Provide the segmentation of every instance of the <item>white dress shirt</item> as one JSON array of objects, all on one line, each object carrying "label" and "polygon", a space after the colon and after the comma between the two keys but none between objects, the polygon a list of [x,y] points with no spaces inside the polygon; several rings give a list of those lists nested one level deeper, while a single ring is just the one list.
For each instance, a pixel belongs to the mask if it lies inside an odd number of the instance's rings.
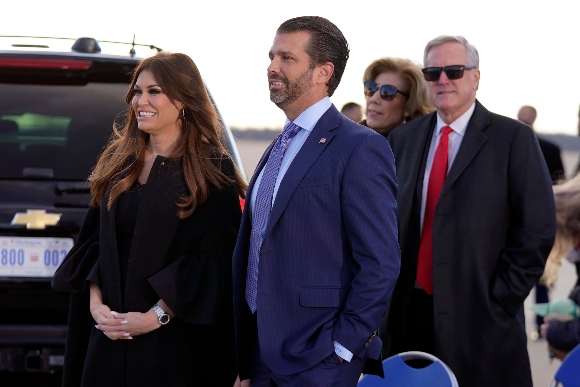
[{"label": "white dress shirt", "polygon": [[[273,193],[272,204],[273,205],[281,182],[290,165],[315,126],[321,117],[330,107],[331,103],[329,98],[325,97],[301,113],[293,122],[302,128],[294,137],[290,139],[281,164],[280,170],[277,177]],[[263,168],[256,180],[252,190],[250,206],[252,213],[254,208],[255,200],[264,170]],[[284,126],[290,122],[287,118]]]},{"label": "white dress shirt", "polygon": [[448,136],[449,143],[448,154],[448,171],[449,171],[457,154],[465,134],[467,126],[475,108],[475,101],[472,106],[463,114],[449,125],[445,123],[437,112],[437,123],[432,137],[427,160],[425,170],[422,193],[420,224],[422,229],[423,225],[426,201],[429,179],[436,149],[442,134],[441,128],[445,126],[450,126],[452,129]]}]

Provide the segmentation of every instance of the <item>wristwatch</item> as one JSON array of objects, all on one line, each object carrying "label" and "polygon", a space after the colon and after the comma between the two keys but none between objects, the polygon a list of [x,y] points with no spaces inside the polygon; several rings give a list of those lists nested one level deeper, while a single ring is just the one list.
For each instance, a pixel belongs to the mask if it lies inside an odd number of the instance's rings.
[{"label": "wristwatch", "polygon": [[159,305],[155,304],[151,309],[154,311],[158,318],[158,321],[160,325],[165,325],[170,321],[170,317]]}]

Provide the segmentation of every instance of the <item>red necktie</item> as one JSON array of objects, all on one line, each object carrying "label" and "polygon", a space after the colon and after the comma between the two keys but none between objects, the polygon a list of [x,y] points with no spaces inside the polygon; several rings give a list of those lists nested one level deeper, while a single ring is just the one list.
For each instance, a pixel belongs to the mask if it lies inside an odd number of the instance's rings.
[{"label": "red necktie", "polygon": [[433,225],[434,211],[446,178],[448,166],[448,134],[453,131],[450,126],[445,126],[441,129],[442,134],[435,152],[434,158],[429,179],[425,208],[421,238],[418,256],[417,281],[420,287],[430,295],[433,293],[433,266],[432,262],[433,254],[433,234],[432,229]]}]

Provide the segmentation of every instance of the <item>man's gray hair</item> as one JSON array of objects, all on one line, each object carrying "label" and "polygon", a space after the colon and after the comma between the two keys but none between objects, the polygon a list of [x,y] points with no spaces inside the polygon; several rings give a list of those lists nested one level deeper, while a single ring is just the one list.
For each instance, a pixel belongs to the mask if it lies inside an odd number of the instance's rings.
[{"label": "man's gray hair", "polygon": [[447,43],[460,43],[465,47],[466,51],[466,58],[468,63],[456,63],[459,65],[463,65],[474,66],[479,69],[479,55],[477,49],[472,44],[468,42],[466,38],[462,36],[441,35],[428,42],[425,48],[424,53],[424,66],[427,67],[427,57],[430,50],[435,47]]}]

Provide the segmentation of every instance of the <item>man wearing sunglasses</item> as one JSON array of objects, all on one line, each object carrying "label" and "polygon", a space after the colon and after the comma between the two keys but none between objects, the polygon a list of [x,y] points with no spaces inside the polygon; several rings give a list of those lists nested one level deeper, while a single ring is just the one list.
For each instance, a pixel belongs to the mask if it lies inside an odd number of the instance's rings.
[{"label": "man wearing sunglasses", "polygon": [[517,121],[489,112],[476,98],[480,77],[478,51],[461,36],[441,36],[428,43],[425,49],[423,74],[428,84],[430,99],[437,111],[414,120],[392,131],[389,138],[395,156],[399,186],[398,203],[399,241],[402,252],[401,272],[391,301],[386,332],[383,337],[387,356],[401,351],[418,350],[431,353],[443,360],[456,375],[460,386],[480,387],[489,386],[532,386],[524,319],[523,302],[541,275],[555,236],[555,212],[550,178],[535,136],[530,127]]}]

